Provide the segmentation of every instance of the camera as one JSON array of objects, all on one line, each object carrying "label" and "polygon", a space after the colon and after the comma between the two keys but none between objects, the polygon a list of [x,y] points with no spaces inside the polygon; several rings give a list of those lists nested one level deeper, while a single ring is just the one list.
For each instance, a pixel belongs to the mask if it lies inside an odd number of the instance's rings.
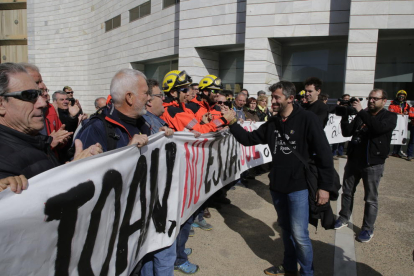
[{"label": "camera", "polygon": [[74,98],[70,98],[69,101],[71,106],[74,106],[75,104],[75,99]]},{"label": "camera", "polygon": [[233,108],[232,103],[232,101],[227,101],[223,104],[226,106],[230,108],[230,109]]},{"label": "camera", "polygon": [[352,137],[351,141],[350,142],[355,145],[361,144],[363,136],[368,132],[368,128],[363,125],[357,129]]},{"label": "camera", "polygon": [[338,116],[344,116],[355,115],[357,114],[357,110],[353,107],[352,108],[352,103],[358,100],[362,102],[363,98],[357,98],[353,97],[349,100],[344,100],[340,98],[338,99],[339,103],[339,104],[335,109],[335,114]]}]

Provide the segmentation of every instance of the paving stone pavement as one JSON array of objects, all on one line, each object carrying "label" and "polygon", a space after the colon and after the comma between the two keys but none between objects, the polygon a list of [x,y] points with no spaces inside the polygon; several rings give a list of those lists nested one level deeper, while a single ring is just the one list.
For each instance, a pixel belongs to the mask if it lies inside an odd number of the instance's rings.
[{"label": "paving stone pavement", "polygon": [[[229,191],[228,198],[233,202],[229,205],[221,205],[220,209],[209,208],[213,218],[207,219],[215,228],[210,231],[196,230],[196,235],[188,240],[187,247],[193,248],[193,254],[189,257],[190,261],[200,266],[199,276],[208,275],[226,276],[231,275],[247,276],[254,275],[264,275],[263,270],[271,266],[281,263],[283,255],[283,247],[280,235],[280,229],[277,224],[277,216],[271,201],[268,185],[267,173],[249,181],[248,188],[238,187],[234,190]],[[375,235],[371,241],[363,244],[351,239],[348,246],[355,249],[357,276],[373,276],[382,275],[405,276],[414,275],[414,265],[412,253],[414,248],[414,162],[408,162],[403,159],[391,157],[386,162],[384,174],[380,184],[379,195],[379,213],[376,224]],[[308,226],[314,250],[314,263],[316,276],[334,275],[334,261],[335,257],[351,262],[343,253],[343,248],[335,247],[335,230],[325,230],[319,226],[317,230],[312,226]],[[359,185],[356,193],[353,217],[354,224],[351,228],[355,235],[359,233],[362,222],[364,203],[363,199],[364,195],[363,186]],[[331,202],[335,214],[337,212],[337,202]],[[339,171],[339,161],[335,160],[335,166]],[[176,276],[184,274],[175,271]]]}]

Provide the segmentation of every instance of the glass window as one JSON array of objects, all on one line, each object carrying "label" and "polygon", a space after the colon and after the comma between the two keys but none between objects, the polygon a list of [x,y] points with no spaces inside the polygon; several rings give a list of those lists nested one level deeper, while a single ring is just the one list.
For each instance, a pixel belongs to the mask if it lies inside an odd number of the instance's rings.
[{"label": "glass window", "polygon": [[105,22],[105,31],[107,32],[113,29],[112,24],[113,20],[111,19]]},{"label": "glass window", "polygon": [[130,22],[131,22],[138,19],[150,14],[151,14],[151,1],[148,1],[144,3],[130,10],[129,9],[130,18]]},{"label": "glass window", "polygon": [[168,61],[162,62],[157,63],[145,64],[144,74],[146,75],[148,79],[154,79],[161,83],[165,75],[170,71],[174,70],[178,70],[178,60],[172,60]]},{"label": "glass window", "polygon": [[151,1],[149,1],[145,3],[140,6],[140,17],[143,17],[150,14],[151,12]]},{"label": "glass window", "polygon": [[119,15],[113,18],[113,29],[114,29],[121,26],[121,15]]},{"label": "glass window", "polygon": [[131,22],[135,20],[140,18],[139,14],[140,6],[138,6],[134,8],[130,10],[129,9],[130,21]]},{"label": "glass window", "polygon": [[[282,75],[281,79],[293,82],[296,86],[296,90],[300,91],[304,89],[304,81],[310,77],[318,77],[323,81],[322,92],[329,95],[329,98],[338,98],[343,94],[345,77],[347,38],[342,41],[321,41],[317,40],[309,41],[308,38],[295,38],[288,42],[282,44]],[[349,95],[353,93],[348,91]]]},{"label": "glass window", "polygon": [[376,65],[374,87],[377,88],[381,88],[388,92],[388,99],[394,99],[398,90],[405,90],[408,94],[407,100],[414,100],[414,93],[411,92],[414,90],[414,57],[413,53],[414,37],[414,30],[395,30],[394,28],[393,32],[386,30],[380,30],[377,49]]},{"label": "glass window", "polygon": [[105,32],[107,32],[113,29],[121,26],[121,15],[119,15],[115,17],[106,21],[105,24]]},{"label": "glass window", "polygon": [[219,55],[219,76],[222,80],[223,88],[227,90],[231,90],[238,94],[243,87],[244,62],[244,51],[235,51],[231,52],[221,52]]},{"label": "glass window", "polygon": [[180,2],[180,0],[163,0],[163,9],[164,9],[171,6],[176,4]]}]

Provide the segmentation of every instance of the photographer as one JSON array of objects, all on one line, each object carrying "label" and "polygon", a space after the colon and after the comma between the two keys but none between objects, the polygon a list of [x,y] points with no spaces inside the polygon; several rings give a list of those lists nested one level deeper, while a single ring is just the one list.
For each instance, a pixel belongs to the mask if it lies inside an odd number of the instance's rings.
[{"label": "photographer", "polygon": [[350,122],[348,116],[342,116],[341,126],[343,137],[353,136],[348,148],[348,161],[345,167],[343,183],[343,190],[340,216],[335,224],[335,229],[339,229],[347,225],[351,215],[353,206],[354,196],[358,183],[362,178],[365,192],[365,206],[363,224],[357,240],[361,242],[369,242],[373,236],[374,226],[378,210],[378,189],[380,180],[384,170],[384,164],[389,152],[392,132],[396,126],[397,120],[397,115],[386,110],[384,107],[387,101],[387,93],[383,90],[379,89],[375,89],[370,92],[368,99],[368,108],[363,110],[359,99],[352,101],[351,106],[356,112],[355,118]]},{"label": "photographer", "polygon": [[[346,155],[343,154],[345,143],[339,143],[335,144],[332,144],[332,154],[334,159],[336,160],[339,158],[337,157],[346,158]],[[336,115],[336,111],[338,106],[342,106],[347,107],[345,106],[350,106],[350,100],[351,98],[349,94],[345,94],[340,98],[338,99],[337,104],[336,106],[333,106],[333,108],[329,108],[329,113],[335,113]],[[339,110],[342,108],[338,108]],[[339,115],[337,116],[342,116],[340,115]]]}]

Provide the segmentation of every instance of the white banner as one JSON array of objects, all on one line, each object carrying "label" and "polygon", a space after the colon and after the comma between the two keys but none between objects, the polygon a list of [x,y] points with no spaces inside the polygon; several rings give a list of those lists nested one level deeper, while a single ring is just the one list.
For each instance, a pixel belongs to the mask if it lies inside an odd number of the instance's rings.
[{"label": "white banner", "polygon": [[392,134],[391,143],[391,144],[398,145],[405,145],[407,142],[407,136],[408,128],[409,116],[407,115],[398,115],[397,125]]},{"label": "white banner", "polygon": [[[341,128],[340,123],[342,117],[333,114],[329,114],[329,119],[327,124],[324,130],[328,140],[329,144],[333,144],[346,142],[351,140],[351,137],[343,137]],[[408,122],[409,120],[408,115],[398,115],[397,125],[392,134],[391,144],[402,145],[406,145],[407,136]],[[349,119],[351,122],[355,116],[350,116]]]},{"label": "white banner", "polygon": [[[180,225],[203,204],[205,200],[225,185],[238,179],[241,172],[251,167],[271,161],[271,155],[267,146],[243,147],[235,141],[234,137],[225,132],[208,134],[195,139],[192,133],[175,133],[172,138],[164,137],[162,133],[151,136],[147,146],[139,149],[134,146],[126,147],[86,159],[70,163],[45,172],[30,179],[28,189],[17,195],[8,190],[0,193],[0,251],[0,270],[2,276],[53,275],[129,275],[139,260],[147,253],[171,245],[178,233]],[[244,127],[250,130],[256,128],[255,124]]]}]

